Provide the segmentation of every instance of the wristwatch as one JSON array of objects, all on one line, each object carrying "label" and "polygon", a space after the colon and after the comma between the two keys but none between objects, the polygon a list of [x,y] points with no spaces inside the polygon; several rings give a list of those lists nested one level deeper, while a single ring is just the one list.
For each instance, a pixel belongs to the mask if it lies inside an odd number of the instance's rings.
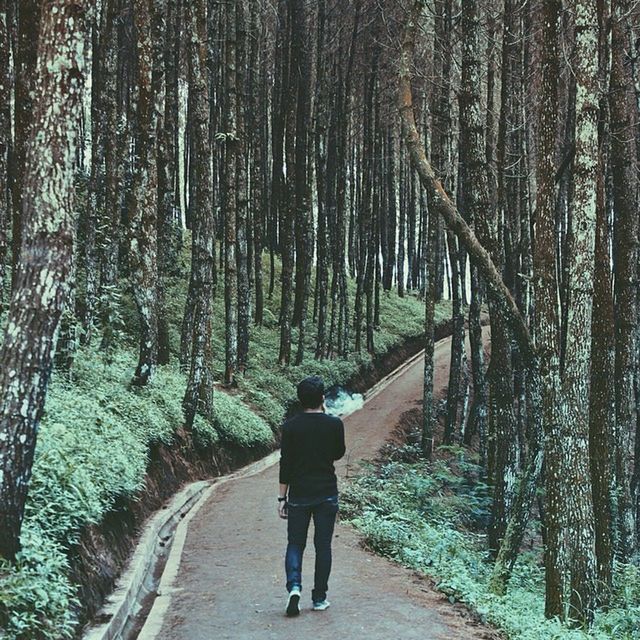
[{"label": "wristwatch", "polygon": [[284,497],[278,496],[278,499],[277,497],[278,502],[282,502],[286,501],[286,496]]}]

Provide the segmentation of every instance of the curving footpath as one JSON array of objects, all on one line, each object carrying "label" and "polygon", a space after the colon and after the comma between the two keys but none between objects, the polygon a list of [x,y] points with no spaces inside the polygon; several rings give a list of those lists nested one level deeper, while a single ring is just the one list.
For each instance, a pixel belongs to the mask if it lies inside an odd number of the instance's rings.
[{"label": "curving footpath", "polygon": [[[328,594],[332,607],[323,613],[310,611],[310,590],[313,567],[313,547],[310,535],[303,571],[302,615],[292,619],[284,617],[285,598],[283,557],[286,541],[286,522],[278,519],[276,512],[277,464],[265,470],[227,482],[206,497],[185,526],[174,559],[169,563],[153,608],[140,634],[139,639],[182,640],[297,640],[304,638],[331,640],[347,637],[357,640],[463,640],[495,637],[493,632],[472,622],[429,586],[429,582],[406,569],[362,549],[356,532],[344,524],[337,525],[334,541],[334,563]],[[419,358],[369,396],[363,408],[345,418],[347,454],[337,467],[340,484],[354,473],[360,460],[373,458],[379,449],[390,437],[402,413],[421,404],[423,360]],[[441,397],[445,392],[448,375],[450,338],[436,344],[436,393]]]}]

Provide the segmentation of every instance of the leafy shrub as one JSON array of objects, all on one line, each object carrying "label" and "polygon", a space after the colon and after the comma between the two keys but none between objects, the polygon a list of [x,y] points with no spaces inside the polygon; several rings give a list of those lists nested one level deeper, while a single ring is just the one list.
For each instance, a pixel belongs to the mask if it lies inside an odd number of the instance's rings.
[{"label": "leafy shrub", "polygon": [[[411,463],[393,461],[378,468],[370,467],[343,492],[343,513],[363,534],[365,544],[374,551],[433,577],[439,590],[446,594],[452,602],[461,600],[477,612],[481,619],[498,627],[514,640],[630,640],[640,637],[640,568],[633,566],[619,567],[610,610],[597,612],[593,628],[588,632],[566,627],[557,620],[547,620],[544,615],[544,573],[538,553],[521,553],[505,596],[496,596],[488,591],[491,568],[484,537],[467,528],[476,520],[475,510],[484,515],[491,503],[484,487],[476,494],[471,483],[457,474],[469,461],[453,461],[428,465],[423,462]],[[472,463],[466,470],[472,474],[476,470]]]},{"label": "leafy shrub", "polygon": [[73,637],[76,623],[73,611],[78,605],[74,589],[67,579],[68,563],[63,548],[41,532],[40,528],[26,523],[22,533],[22,551],[17,555],[16,563],[12,565],[0,558],[0,629],[4,630],[8,639],[17,640],[33,640],[38,637],[47,640],[59,640]]},{"label": "leafy shrub", "polygon": [[214,411],[215,425],[222,439],[243,447],[265,446],[273,443],[273,432],[265,421],[252,412],[243,404],[239,398],[231,396],[223,392],[215,393]]}]

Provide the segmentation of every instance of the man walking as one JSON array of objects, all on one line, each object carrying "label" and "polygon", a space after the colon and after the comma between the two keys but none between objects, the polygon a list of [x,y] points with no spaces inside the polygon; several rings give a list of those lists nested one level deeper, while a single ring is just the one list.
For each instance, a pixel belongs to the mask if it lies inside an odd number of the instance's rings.
[{"label": "man walking", "polygon": [[278,507],[279,516],[288,520],[288,542],[285,561],[288,597],[286,612],[288,616],[298,616],[302,582],[302,562],[310,520],[314,519],[314,543],[316,555],[314,585],[312,592],[313,611],[325,611],[330,605],[326,598],[331,567],[331,543],[338,507],[337,481],[333,463],[345,454],[344,425],[339,418],[327,415],[324,411],[324,385],[321,378],[314,376],[303,379],[297,386],[297,394],[304,412],[284,422],[282,430]]}]

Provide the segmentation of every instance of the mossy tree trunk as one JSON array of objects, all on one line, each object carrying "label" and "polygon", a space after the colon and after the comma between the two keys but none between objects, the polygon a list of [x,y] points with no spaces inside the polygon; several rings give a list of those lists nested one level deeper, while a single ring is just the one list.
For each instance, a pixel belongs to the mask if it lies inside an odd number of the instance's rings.
[{"label": "mossy tree trunk", "polygon": [[223,201],[225,221],[224,243],[225,349],[225,372],[224,379],[226,384],[234,384],[237,369],[238,333],[238,289],[236,248],[237,234],[237,165],[239,158],[237,107],[237,2],[242,0],[232,0],[226,4],[225,13],[226,42],[225,57],[225,123],[224,130],[225,142],[224,197]]},{"label": "mossy tree trunk", "polygon": [[243,374],[248,364],[251,307],[250,255],[248,183],[247,164],[248,135],[247,128],[247,97],[245,85],[247,58],[247,21],[245,0],[237,0],[236,10],[237,14],[237,122],[237,199],[236,222],[237,297],[237,370]]},{"label": "mossy tree trunk", "polygon": [[0,374],[0,531],[0,555],[11,561],[20,548],[20,534],[36,443],[37,428],[44,408],[45,395],[52,367],[56,335],[69,288],[75,223],[74,216],[74,174],[78,137],[77,125],[81,114],[83,79],[83,52],[85,1],[56,0],[42,5],[40,34],[38,40],[38,63],[33,81],[35,90],[32,116],[34,125],[25,148],[25,174],[22,183],[22,206],[23,242],[20,258],[15,266],[15,279],[0,356],[3,364]]},{"label": "mossy tree trunk", "polygon": [[22,0],[14,3],[15,20],[17,25],[13,49],[13,63],[15,78],[14,109],[14,138],[13,142],[10,175],[12,206],[12,286],[15,282],[17,265],[22,242],[22,224],[24,181],[27,169],[26,160],[28,152],[27,145],[30,139],[30,130],[34,109],[34,85],[36,77],[37,46],[41,14],[39,0]]},{"label": "mossy tree trunk", "polygon": [[210,111],[208,102],[209,90],[207,79],[207,51],[206,44],[207,22],[207,0],[196,0],[187,4],[185,8],[185,23],[188,36],[187,53],[190,89],[193,102],[194,157],[190,160],[194,163],[194,175],[196,182],[194,193],[192,232],[191,281],[185,314],[192,316],[192,326],[189,373],[183,404],[186,428],[191,429],[197,411],[211,419],[212,411],[213,379],[211,345],[214,255],[215,227],[212,212],[212,180],[211,147],[209,143]]},{"label": "mossy tree trunk", "polygon": [[130,264],[133,292],[140,323],[140,344],[138,365],[132,382],[136,385],[145,385],[153,377],[158,361],[158,277],[157,244],[158,200],[157,179],[157,118],[156,99],[153,93],[154,49],[152,36],[153,0],[134,0],[134,22],[136,31],[138,56],[136,128],[135,144],[136,164],[134,171],[130,215]]}]

